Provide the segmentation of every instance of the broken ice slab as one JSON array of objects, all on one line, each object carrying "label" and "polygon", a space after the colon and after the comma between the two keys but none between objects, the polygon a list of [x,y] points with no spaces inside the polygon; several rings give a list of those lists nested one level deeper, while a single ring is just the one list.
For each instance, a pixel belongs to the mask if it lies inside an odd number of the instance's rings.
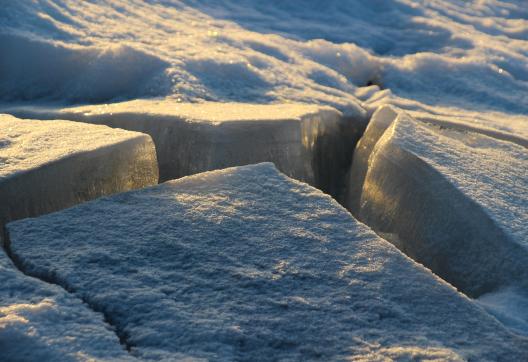
[{"label": "broken ice slab", "polygon": [[38,277],[51,279],[80,296],[110,318],[135,356],[146,358],[198,357],[214,360],[259,360],[264,356],[271,360],[334,360],[357,359],[524,360],[528,359],[528,341],[512,334],[479,307],[358,222],[332,199],[318,190],[280,174],[270,163],[198,174],[145,189],[106,197],[38,218],[16,221],[7,226],[13,255],[25,272]]},{"label": "broken ice slab", "polygon": [[397,111],[389,106],[385,106],[378,109],[373,115],[362,137],[360,138],[354,151],[353,164],[349,171],[345,194],[345,206],[356,215],[359,211],[361,191],[368,168],[368,160],[371,153],[376,144],[379,139],[397,116]]},{"label": "broken ice slab", "polygon": [[119,360],[128,360],[129,355],[121,345],[118,338],[105,321],[103,315],[92,310],[77,297],[71,295],[61,288],[22,274],[12,263],[1,247],[0,250],[0,361],[79,361],[96,360],[100,361]]},{"label": "broken ice slab", "polygon": [[0,229],[7,221],[43,214],[71,206],[100,196],[156,184],[158,179],[158,171],[154,145],[148,135],[96,125],[90,125],[67,121],[43,121],[19,119],[8,115],[0,115]]},{"label": "broken ice slab", "polygon": [[156,145],[161,181],[177,178],[205,171],[267,161],[272,162],[283,172],[289,176],[306,182],[335,196],[341,192],[345,173],[350,164],[352,152],[366,125],[363,119],[345,117],[338,111],[330,107],[302,104],[284,104],[260,105],[237,103],[208,103],[184,104],[169,100],[137,100],[105,105],[74,107],[61,109],[48,109],[36,107],[17,107],[9,109],[10,113],[31,118],[57,118],[102,124],[150,134]]},{"label": "broken ice slab", "polygon": [[[470,296],[477,296],[503,288],[516,286],[528,290],[528,151],[525,147],[472,132],[435,127],[415,120],[404,113],[386,108],[377,112],[359,144],[353,163],[349,187],[349,208],[373,229],[392,240],[405,253],[420,262]],[[369,147],[361,148],[366,143]]]}]

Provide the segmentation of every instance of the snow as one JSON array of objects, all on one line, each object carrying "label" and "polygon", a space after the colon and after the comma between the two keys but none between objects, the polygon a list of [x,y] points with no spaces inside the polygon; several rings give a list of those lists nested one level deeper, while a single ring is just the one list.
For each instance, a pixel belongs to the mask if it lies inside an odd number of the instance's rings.
[{"label": "snow", "polygon": [[156,184],[158,179],[158,169],[154,146],[148,135],[96,125],[92,125],[60,120],[46,121],[19,119],[9,115],[0,115],[0,199],[2,206],[0,210],[0,227],[7,221],[25,217],[34,216],[68,207],[74,204],[108,194]]},{"label": "snow", "polygon": [[[526,210],[528,202],[528,152],[525,147],[472,132],[426,125],[401,112],[396,115],[394,109],[386,108],[379,111],[358,146],[351,172],[357,178],[351,177],[351,182],[364,180],[363,184],[350,184],[351,193],[358,192],[352,200],[360,203],[350,205],[361,220],[390,239],[402,250],[469,295],[476,296],[506,288],[515,287],[525,290],[528,273],[528,235]],[[393,118],[396,118],[380,137],[380,132]]]},{"label": "snow", "polygon": [[22,117],[53,119],[58,118],[107,125],[150,134],[156,145],[160,169],[160,179],[164,181],[205,171],[266,161],[271,161],[283,172],[292,177],[309,183],[335,196],[340,195],[344,174],[350,163],[353,149],[366,124],[361,115],[344,117],[341,112],[327,106],[292,104],[259,105],[240,103],[182,103],[165,100],[139,100],[109,104],[61,108],[20,106],[12,106],[7,111]]},{"label": "snow", "polygon": [[485,309],[510,328],[520,334],[528,335],[528,296],[525,289],[520,289],[517,287],[506,287],[497,291],[485,294],[479,297],[476,302],[485,308]]},{"label": "snow", "polygon": [[0,313],[0,351],[2,361],[86,361],[90,360],[107,361],[122,361],[132,359],[120,344],[116,335],[104,321],[102,314],[93,311],[79,299],[57,286],[48,284],[37,279],[26,276],[16,269],[3,250],[0,250]]},{"label": "snow", "polygon": [[73,0],[56,0],[44,2],[5,1],[0,17],[0,100],[8,102],[103,102],[157,96],[188,102],[218,101],[223,102],[277,103],[289,102],[330,105],[347,114],[370,114],[381,104],[392,104],[412,112],[438,114],[452,122],[464,122],[528,138],[526,115],[528,111],[528,21],[525,1],[484,0],[476,2],[409,0],[350,1],[334,0],[325,1],[311,0],[299,2],[240,0],[169,0],[161,2],[126,0],[80,2]]},{"label": "snow", "polygon": [[106,197],[38,218],[15,221],[7,225],[12,253],[26,273],[61,285],[105,314],[134,356],[153,359],[191,357],[219,360],[293,360],[304,359],[341,360],[349,358],[364,360],[402,359],[477,360],[528,359],[528,341],[512,334],[479,307],[428,271],[408,258],[356,220],[330,197],[311,187],[282,175],[269,163],[198,174],[145,189]]},{"label": "snow", "polygon": [[[344,199],[351,210],[374,226],[378,233],[476,299],[489,312],[518,333],[527,333],[526,265],[528,164],[528,11],[525,0],[482,0],[469,2],[456,0],[296,1],[214,0],[94,0],[0,1],[0,112],[28,118],[65,119],[101,124],[149,133],[156,145],[162,181],[207,170],[272,160],[282,172],[320,188],[341,201],[342,180],[348,180],[348,192]],[[118,170],[117,174],[139,173],[143,185],[153,184],[156,165],[151,142],[145,135],[120,141],[115,130],[86,131],[90,125],[71,125],[80,131],[45,130],[38,142],[11,130],[0,138],[0,225],[7,220],[57,210],[100,195],[128,189],[133,186],[97,186],[95,190],[79,180],[91,180],[94,175],[112,175],[119,162],[133,166],[140,162],[142,171]],[[465,354],[442,342],[437,345],[373,345],[358,353],[366,359],[386,358],[421,358],[454,359]],[[344,176],[359,133],[373,114],[372,122],[356,150],[352,172]],[[93,155],[104,161],[105,172],[93,171]],[[404,110],[413,119],[400,115],[395,123],[390,112]],[[12,119],[0,114],[0,133]],[[32,198],[31,203],[12,198],[6,201],[6,195]],[[148,151],[130,151],[133,144]],[[17,206],[8,211],[4,204]],[[46,197],[41,205],[34,201]]]},{"label": "snow", "polygon": [[167,63],[154,56],[125,45],[114,45],[103,48],[91,47],[70,47],[60,44],[50,44],[39,40],[18,35],[0,33],[0,83],[0,99],[11,100],[29,100],[38,99],[98,102],[117,97],[132,97],[149,94],[148,85],[150,78],[162,72]]}]

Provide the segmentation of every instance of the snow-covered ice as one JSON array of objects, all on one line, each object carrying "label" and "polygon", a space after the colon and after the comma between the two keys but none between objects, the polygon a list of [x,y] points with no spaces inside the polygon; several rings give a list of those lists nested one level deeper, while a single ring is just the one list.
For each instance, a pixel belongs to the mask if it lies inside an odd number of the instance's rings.
[{"label": "snow-covered ice", "polygon": [[18,116],[43,119],[56,118],[102,124],[150,134],[156,146],[160,172],[160,179],[164,181],[206,171],[267,161],[273,162],[280,170],[289,176],[309,183],[337,197],[343,185],[344,174],[350,163],[354,146],[366,125],[365,119],[359,115],[355,117],[344,117],[341,112],[327,106],[292,104],[259,105],[238,103],[180,103],[168,100],[137,100],[111,104],[63,108],[23,107],[12,107],[7,111]]},{"label": "snow-covered ice", "polygon": [[528,150],[522,146],[466,130],[436,127],[415,120],[406,114],[387,107],[377,112],[360,142],[355,154],[350,178],[348,206],[360,219],[391,240],[402,250],[469,295],[476,296],[513,287],[528,291],[528,213]]},{"label": "snow-covered ice", "polygon": [[106,197],[38,218],[15,221],[7,225],[13,255],[24,271],[33,276],[54,281],[105,313],[134,356],[144,358],[199,357],[217,360],[293,360],[304,359],[339,360],[426,359],[449,360],[524,360],[528,358],[528,341],[511,333],[482,309],[358,222],[330,197],[311,187],[282,175],[269,163],[198,174],[145,189]]},{"label": "snow-covered ice", "polygon": [[118,338],[104,320],[103,315],[92,310],[79,299],[59,287],[22,274],[13,264],[1,248],[0,251],[0,361],[29,361],[122,361],[132,359],[120,343]]},{"label": "snow-covered ice", "polygon": [[154,145],[150,136],[140,133],[114,129],[99,125],[91,125],[68,121],[57,120],[49,121],[18,119],[12,116],[0,114],[0,228],[8,221],[55,211],[100,196],[156,184],[158,179],[158,169]]},{"label": "snow-covered ice", "polygon": [[[22,109],[56,118],[67,109],[72,119],[99,122],[124,122],[124,113],[113,115],[93,103],[113,103],[136,99],[157,99],[126,103],[134,126],[148,128],[156,141],[163,180],[213,168],[270,160],[285,172],[339,197],[339,178],[357,136],[355,126],[369,118],[380,106],[391,105],[406,111],[413,119],[430,124],[412,123],[411,132],[419,142],[414,146],[429,157],[406,146],[415,140],[401,132],[388,142],[376,142],[386,127],[396,127],[379,111],[355,153],[362,163],[353,165],[357,172],[349,174],[348,205],[358,212],[364,179],[373,187],[368,170],[371,151],[406,140],[405,152],[392,154],[399,162],[384,161],[387,171],[393,172],[404,156],[406,169],[393,182],[407,186],[391,190],[387,176],[380,177],[386,189],[369,189],[374,196],[384,195],[383,206],[416,211],[405,220],[406,211],[399,214],[414,234],[429,221],[436,226],[423,232],[427,240],[442,238],[440,243],[403,249],[408,241],[390,227],[379,227],[395,214],[377,215],[367,210],[379,232],[410,254],[438,252],[447,238],[492,240],[481,249],[453,246],[446,255],[467,255],[460,263],[445,264],[445,268],[468,263],[472,272],[448,276],[463,290],[516,331],[526,331],[527,286],[521,282],[525,268],[508,279],[524,257],[526,248],[528,113],[528,10],[525,0],[381,0],[371,1],[349,0],[260,1],[254,0],[92,0],[0,1],[0,114]],[[159,140],[176,139],[167,133],[183,131],[153,122],[162,113],[165,120],[177,118],[173,111],[160,111],[168,105],[206,102],[268,104],[303,103],[319,109],[334,108],[355,125],[342,123],[349,132],[338,141],[352,140],[344,145],[323,137],[324,152],[316,146],[310,156],[287,146],[291,141],[290,122],[268,122],[278,127],[267,131],[253,121],[250,135],[243,134],[242,122],[179,122],[180,126],[193,130],[203,127],[209,129],[199,137],[208,137],[206,148],[196,133],[178,135],[178,154],[194,161],[176,165],[178,173],[164,174],[176,161],[171,153],[162,154]],[[420,359],[420,351],[407,346],[384,349],[386,356],[396,358],[400,352]],[[412,201],[426,200],[427,205],[398,203],[405,191]],[[429,180],[435,181],[427,191],[412,187]],[[229,130],[234,138],[224,137],[224,133],[207,133],[211,130]],[[60,169],[50,180],[61,180],[67,172]],[[444,266],[443,259],[437,257],[430,267]],[[426,178],[407,179],[415,171]],[[40,187],[40,179],[29,184],[26,188]],[[8,142],[0,139],[0,154]],[[442,228],[452,220],[457,226]],[[386,197],[388,188],[397,196]],[[83,104],[89,112],[77,112]],[[157,104],[155,113],[147,104]],[[302,138],[303,146],[311,142]],[[440,348],[438,358],[446,351]]]}]

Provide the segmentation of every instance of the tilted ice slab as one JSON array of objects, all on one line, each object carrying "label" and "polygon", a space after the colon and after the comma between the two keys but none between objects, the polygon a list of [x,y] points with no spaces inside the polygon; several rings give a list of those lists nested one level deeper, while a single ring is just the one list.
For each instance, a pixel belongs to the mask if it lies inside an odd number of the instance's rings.
[{"label": "tilted ice slab", "polygon": [[9,115],[0,115],[0,226],[11,220],[38,215],[67,207],[99,196],[146,186],[156,184],[158,177],[158,171],[154,146],[148,135],[96,125],[90,125],[67,121],[42,121],[18,119]]},{"label": "tilted ice slab", "polygon": [[389,106],[385,106],[379,108],[372,116],[370,121],[363,135],[358,142],[354,151],[353,163],[347,176],[347,182],[345,196],[345,206],[357,216],[359,213],[361,193],[363,186],[365,177],[367,173],[369,164],[369,157],[379,139],[397,116],[397,111]]},{"label": "tilted ice slab", "polygon": [[477,360],[528,359],[528,341],[513,335],[476,305],[355,220],[330,197],[311,187],[283,176],[269,163],[198,174],[154,187],[103,198],[39,218],[16,221],[8,225],[12,253],[27,273],[59,283],[105,313],[134,355],[145,358],[203,357],[213,360],[340,360],[355,357],[373,360],[384,358],[458,360],[468,358]]},{"label": "tilted ice slab", "polygon": [[350,177],[348,206],[360,219],[379,232],[386,233],[399,248],[469,295],[476,296],[503,288],[518,287],[528,291],[528,150],[522,146],[471,132],[428,126],[390,108],[383,108],[375,114],[356,150]]},{"label": "tilted ice slab", "polygon": [[131,357],[120,344],[117,336],[104,321],[102,314],[93,311],[79,299],[69,294],[61,288],[27,276],[18,271],[0,247],[0,361],[54,361],[127,360]]},{"label": "tilted ice slab", "polygon": [[36,107],[11,107],[8,112],[20,116],[34,118],[57,118],[101,124],[147,133],[152,136],[156,146],[160,170],[160,179],[163,181],[206,171],[267,161],[273,162],[280,170],[289,176],[308,183],[336,196],[343,183],[344,173],[351,161],[350,157],[356,142],[366,126],[363,119],[347,118],[331,107],[301,104],[256,105],[239,103],[214,103],[184,104],[169,100],[137,100],[106,105],[77,107],[60,109],[48,109]]}]

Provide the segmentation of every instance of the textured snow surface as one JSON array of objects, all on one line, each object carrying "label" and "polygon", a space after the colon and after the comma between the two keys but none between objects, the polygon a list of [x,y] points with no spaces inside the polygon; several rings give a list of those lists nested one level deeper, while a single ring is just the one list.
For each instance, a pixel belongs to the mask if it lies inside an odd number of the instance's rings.
[{"label": "textured snow surface", "polygon": [[0,252],[0,361],[54,361],[123,360],[131,359],[119,342],[118,338],[108,325],[104,322],[102,314],[93,311],[79,299],[59,287],[22,274],[12,263],[2,249]]},{"label": "textured snow surface", "polygon": [[500,320],[511,329],[520,334],[528,335],[528,294],[525,288],[523,289],[516,287],[506,287],[494,292],[488,293],[481,296],[475,301],[484,307],[489,312]]},{"label": "textured snow surface", "polygon": [[30,101],[104,102],[142,97],[159,96],[184,101],[227,101],[262,103],[297,102],[332,105],[345,113],[371,112],[381,104],[390,103],[418,114],[432,114],[449,120],[528,137],[526,117],[528,110],[528,18],[525,0],[483,0],[470,2],[454,0],[381,0],[371,1],[349,0],[264,1],[246,0],[170,0],[159,2],[136,0],[98,0],[89,2],[72,0],[50,0],[46,1],[3,1],[0,16],[0,101]]},{"label": "textured snow surface", "polygon": [[103,195],[156,184],[158,179],[158,169],[154,145],[150,137],[141,133],[114,129],[99,125],[90,125],[61,120],[45,121],[20,119],[7,115],[0,114],[0,203],[2,207],[0,211],[0,227],[5,221],[24,217],[33,216],[67,207],[79,202]]},{"label": "textured snow surface", "polygon": [[51,122],[19,119],[6,114],[0,114],[0,173],[0,178],[12,177],[18,173],[27,171],[33,168],[41,167],[46,164],[79,152],[88,152],[123,142],[138,138],[148,139],[148,137],[139,133],[113,129],[108,127],[87,125],[74,122],[58,120]]},{"label": "textured snow surface", "polygon": [[385,235],[407,254],[430,268],[436,273],[470,295],[475,296],[515,286],[526,291],[528,276],[528,213],[528,151],[525,147],[472,132],[429,126],[391,108],[382,108],[376,113],[357,147],[351,171],[348,206],[362,220],[379,232]]},{"label": "textured snow surface", "polygon": [[[175,101],[155,100],[139,100],[101,105],[72,107],[56,110],[57,114],[82,114],[86,116],[93,116],[114,114],[119,115],[125,114],[138,115],[144,115],[148,117],[164,117],[176,119],[181,118],[191,122],[204,122],[218,124],[229,122],[246,121],[258,121],[262,120],[277,121],[288,119],[300,120],[308,114],[313,114],[325,111],[331,113],[337,113],[330,107],[302,104],[283,104],[265,105],[242,103],[222,103],[210,102],[198,104],[180,103]],[[45,114],[47,110],[42,110],[38,107],[28,109]]]},{"label": "textured snow surface", "polygon": [[330,197],[311,187],[288,178],[267,163],[199,174],[145,189],[103,198],[39,218],[16,221],[8,225],[12,252],[24,271],[37,277],[53,280],[105,313],[135,355],[143,358],[198,357],[220,360],[290,360],[305,359],[339,360],[350,358],[376,360],[386,358],[403,359],[475,360],[528,359],[528,340],[513,335],[480,308],[356,221]]},{"label": "textured snow surface", "polygon": [[46,107],[14,106],[7,111],[21,117],[54,119],[59,118],[102,124],[148,133],[155,141],[160,168],[160,179],[163,181],[206,171],[267,161],[274,162],[279,169],[289,176],[309,183],[336,197],[342,192],[344,174],[350,163],[355,144],[365,128],[366,122],[361,114],[345,116],[331,107],[301,104],[283,104],[263,105],[240,103],[181,103],[169,100],[137,100],[110,104],[59,108]]}]

